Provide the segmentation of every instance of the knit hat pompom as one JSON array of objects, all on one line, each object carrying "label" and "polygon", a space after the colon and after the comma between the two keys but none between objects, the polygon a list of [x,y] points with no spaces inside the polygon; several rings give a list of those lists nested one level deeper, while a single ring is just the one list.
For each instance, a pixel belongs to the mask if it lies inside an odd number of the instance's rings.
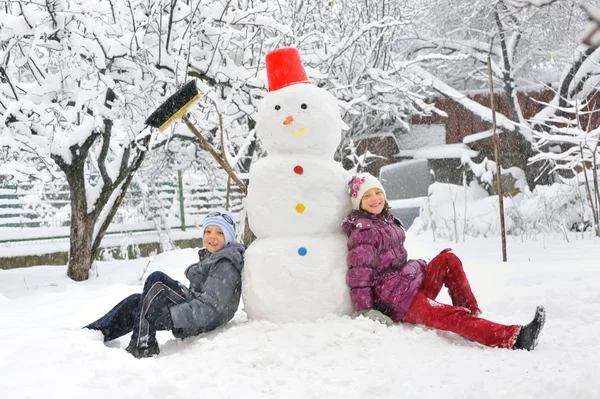
[{"label": "knit hat pompom", "polygon": [[235,241],[235,236],[236,224],[231,213],[224,209],[215,209],[208,213],[205,218],[203,222],[203,229],[202,234],[203,238],[207,227],[212,226],[216,226],[220,228],[223,233],[224,237],[225,245]]},{"label": "knit hat pompom", "polygon": [[369,190],[373,188],[377,188],[381,190],[385,197],[385,191],[378,179],[368,173],[364,172],[353,176],[348,183],[348,192],[351,198],[351,202],[353,210],[359,210],[362,197]]}]

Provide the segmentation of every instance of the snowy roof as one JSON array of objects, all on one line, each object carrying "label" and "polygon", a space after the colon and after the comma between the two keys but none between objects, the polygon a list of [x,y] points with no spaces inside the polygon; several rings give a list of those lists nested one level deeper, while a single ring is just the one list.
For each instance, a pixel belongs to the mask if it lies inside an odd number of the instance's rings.
[{"label": "snowy roof", "polygon": [[[541,91],[548,90],[549,88],[558,89],[558,81],[559,77],[552,73],[546,73],[546,74],[538,76],[537,79],[539,83],[517,85],[515,88],[518,93],[525,93]],[[490,90],[488,86],[483,88],[473,89],[459,90],[457,91],[468,96],[473,96],[481,94],[489,96]],[[503,94],[503,92],[497,91],[496,94]]]},{"label": "snowy roof", "polygon": [[[462,141],[465,144],[473,143],[474,142],[488,138],[493,136],[493,132],[491,128],[488,130],[477,133],[472,134],[464,137]],[[499,135],[503,132],[501,130],[497,130]]]},{"label": "snowy roof", "polygon": [[423,147],[415,150],[402,150],[395,156],[400,157],[411,157],[415,159],[438,159],[457,158],[461,158],[466,155],[471,158],[476,157],[479,152],[471,149],[463,143],[456,143],[454,144],[448,144],[436,146]]},{"label": "snowy roof", "polygon": [[355,139],[360,140],[378,138],[382,139],[387,138],[392,138],[396,141],[397,141],[397,137],[396,136],[393,132],[389,131],[384,131],[386,132],[373,132],[375,133],[366,132],[361,134]]},{"label": "snowy roof", "polygon": [[420,159],[414,159],[412,160],[407,160],[382,166],[380,170],[380,176],[382,172],[394,171],[392,170],[396,169],[403,168],[407,166],[407,165],[418,164],[422,162],[427,162]]},{"label": "snowy roof", "polygon": [[408,150],[414,150],[429,146],[442,145],[446,143],[446,128],[445,124],[438,124],[418,125],[411,125],[411,126],[409,131],[398,136],[397,140],[399,149]]}]

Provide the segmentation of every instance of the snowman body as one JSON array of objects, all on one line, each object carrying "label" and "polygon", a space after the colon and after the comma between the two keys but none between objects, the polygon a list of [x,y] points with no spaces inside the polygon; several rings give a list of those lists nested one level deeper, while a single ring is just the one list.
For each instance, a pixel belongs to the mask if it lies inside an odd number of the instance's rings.
[{"label": "snowman body", "polygon": [[264,238],[274,236],[287,236],[307,234],[333,234],[340,233],[340,226],[349,209],[346,205],[347,195],[344,184],[348,179],[348,173],[339,163],[310,156],[269,155],[253,164],[251,169],[249,191],[246,202],[251,229],[257,238]]},{"label": "snowman body", "polygon": [[244,308],[250,318],[281,322],[318,319],[330,314],[350,314],[351,304],[346,279],[347,237],[341,232],[341,222],[351,209],[349,197],[346,191],[349,174],[332,158],[341,138],[341,120],[335,98],[328,92],[309,84],[296,84],[267,93],[258,110],[257,132],[268,155],[251,166],[246,206],[250,228],[257,238],[246,250],[242,289]]}]

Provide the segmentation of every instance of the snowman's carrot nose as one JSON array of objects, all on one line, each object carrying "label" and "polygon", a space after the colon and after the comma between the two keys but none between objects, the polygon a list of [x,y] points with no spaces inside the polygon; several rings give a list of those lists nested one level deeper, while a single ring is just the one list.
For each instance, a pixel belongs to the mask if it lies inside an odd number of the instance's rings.
[{"label": "snowman's carrot nose", "polygon": [[284,121],[283,123],[284,125],[288,125],[293,122],[293,118],[290,114]]}]

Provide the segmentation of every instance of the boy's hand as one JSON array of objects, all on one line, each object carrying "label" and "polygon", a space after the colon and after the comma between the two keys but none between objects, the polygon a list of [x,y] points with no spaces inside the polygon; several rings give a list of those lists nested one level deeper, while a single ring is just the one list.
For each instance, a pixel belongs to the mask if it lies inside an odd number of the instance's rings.
[{"label": "boy's hand", "polygon": [[377,310],[373,309],[365,309],[354,314],[355,317],[362,316],[368,318],[372,320],[388,326],[389,327],[393,325],[394,323],[392,319],[381,312]]},{"label": "boy's hand", "polygon": [[181,283],[179,283],[179,287],[181,291],[180,295],[184,298],[186,298],[187,299],[190,294],[190,290],[185,286]]}]

